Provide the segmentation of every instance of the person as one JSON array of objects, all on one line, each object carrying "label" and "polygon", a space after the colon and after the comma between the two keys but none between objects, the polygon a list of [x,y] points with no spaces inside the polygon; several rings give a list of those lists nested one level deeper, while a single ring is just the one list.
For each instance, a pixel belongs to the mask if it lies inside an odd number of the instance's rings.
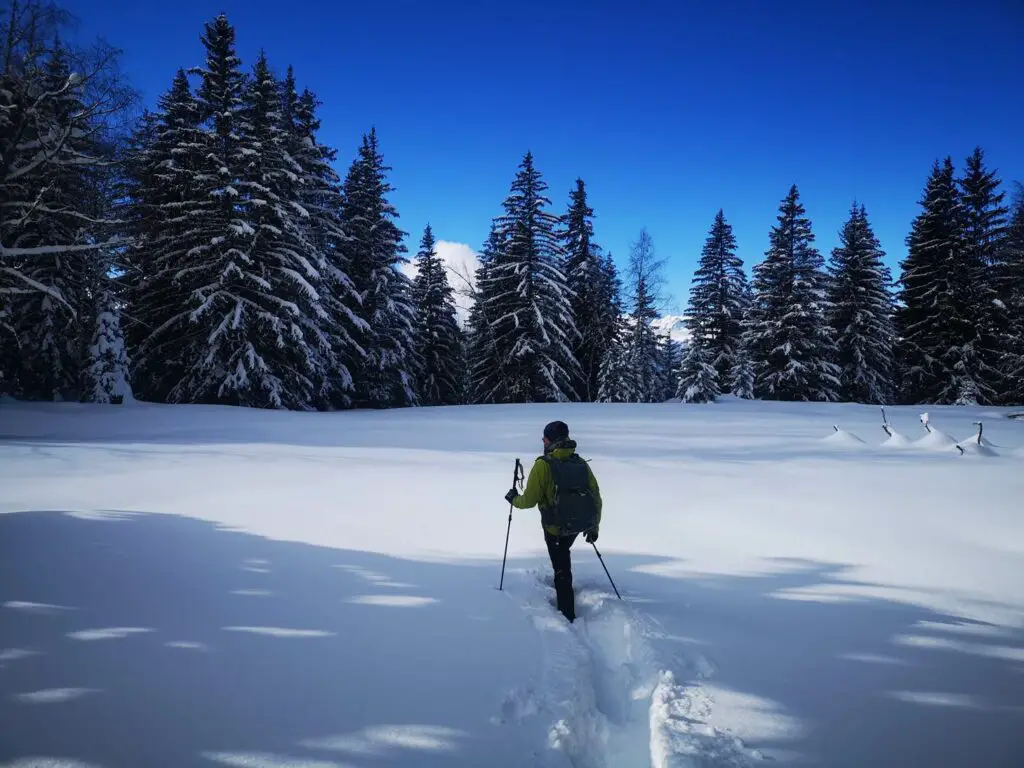
[{"label": "person", "polygon": [[534,462],[522,495],[513,487],[505,496],[505,500],[520,510],[539,507],[543,532],[553,571],[557,609],[572,623],[575,619],[575,602],[572,581],[570,548],[582,532],[586,541],[592,543],[598,540],[602,509],[602,502],[599,485],[588,463],[576,454],[577,443],[569,437],[569,427],[563,421],[553,421],[544,427],[542,440],[545,453]]}]

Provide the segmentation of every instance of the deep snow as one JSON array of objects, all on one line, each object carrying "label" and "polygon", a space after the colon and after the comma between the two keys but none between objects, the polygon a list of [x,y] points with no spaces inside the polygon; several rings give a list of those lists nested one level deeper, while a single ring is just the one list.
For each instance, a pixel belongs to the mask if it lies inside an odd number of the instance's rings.
[{"label": "deep snow", "polygon": [[[994,408],[930,408],[928,434],[913,408],[887,408],[893,437],[886,436],[877,407],[725,401],[711,405],[469,407],[364,413],[296,414],[207,407],[0,404],[0,592],[0,765],[7,766],[515,766],[730,766],[750,764],[846,766],[1020,766],[1024,756],[1024,425]],[[570,627],[556,611],[536,511],[515,513],[503,594],[497,591],[508,511],[503,499],[517,455],[530,467],[545,421],[565,418],[601,482],[606,512],[598,545],[625,600],[617,601],[595,555],[581,540],[573,549],[580,619]]]}]

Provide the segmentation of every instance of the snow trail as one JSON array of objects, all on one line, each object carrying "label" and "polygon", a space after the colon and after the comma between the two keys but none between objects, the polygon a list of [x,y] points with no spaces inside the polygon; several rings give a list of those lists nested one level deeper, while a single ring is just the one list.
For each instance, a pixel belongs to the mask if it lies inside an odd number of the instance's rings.
[{"label": "snow trail", "polygon": [[[742,766],[763,759],[758,751],[747,749],[740,740],[708,724],[713,702],[710,695],[699,684],[699,678],[710,674],[710,664],[702,657],[660,656],[654,644],[664,634],[651,618],[589,579],[575,579],[577,621],[569,624],[556,609],[551,576],[538,569],[511,570],[508,591],[542,637],[542,677],[508,693],[502,707],[501,723],[518,722],[537,716],[548,719],[548,749],[542,765],[578,768],[678,768],[695,765]],[[677,682],[677,672],[696,680],[685,684]]]}]

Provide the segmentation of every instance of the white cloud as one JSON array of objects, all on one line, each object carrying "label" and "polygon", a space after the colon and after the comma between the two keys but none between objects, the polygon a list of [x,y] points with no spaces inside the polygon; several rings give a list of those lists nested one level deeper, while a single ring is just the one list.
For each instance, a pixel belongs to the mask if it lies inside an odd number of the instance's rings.
[{"label": "white cloud", "polygon": [[[464,325],[473,302],[468,294],[475,286],[475,275],[480,263],[477,254],[468,244],[439,240],[436,244],[437,254],[445,266],[448,279],[455,293],[455,301],[459,323]],[[411,278],[415,277],[417,270],[414,260],[400,266],[401,271]]]}]

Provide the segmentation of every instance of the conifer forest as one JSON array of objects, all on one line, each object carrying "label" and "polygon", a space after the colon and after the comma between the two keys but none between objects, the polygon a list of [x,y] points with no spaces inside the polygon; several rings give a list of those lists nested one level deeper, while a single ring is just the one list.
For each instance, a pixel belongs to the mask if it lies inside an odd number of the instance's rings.
[{"label": "conifer forest", "polygon": [[[386,137],[372,129],[353,139],[351,156],[320,141],[319,99],[290,67],[267,54],[245,63],[236,54],[236,30],[222,14],[197,31],[195,67],[167,73],[167,87],[157,103],[142,110],[114,49],[100,43],[84,49],[62,42],[60,10],[38,0],[17,0],[5,12],[0,98],[0,396],[44,401],[195,403],[303,410],[546,402],[710,402],[724,395],[765,400],[910,404],[1024,404],[1024,196],[1019,185],[999,178],[980,147],[966,158],[943,157],[923,169],[916,217],[907,223],[906,256],[892,275],[870,220],[870,201],[852,201],[836,249],[823,254],[796,184],[764,204],[778,213],[767,251],[745,264],[726,212],[713,205],[684,315],[689,341],[679,344],[659,328],[665,257],[645,228],[618,262],[599,245],[584,178],[565,190],[549,190],[537,158],[525,151],[490,222],[480,222],[479,267],[471,282],[460,283],[438,256],[434,231],[406,232],[392,203]],[[456,292],[466,290],[474,300],[465,323],[456,319]],[[397,267],[414,262],[414,279]]]}]

